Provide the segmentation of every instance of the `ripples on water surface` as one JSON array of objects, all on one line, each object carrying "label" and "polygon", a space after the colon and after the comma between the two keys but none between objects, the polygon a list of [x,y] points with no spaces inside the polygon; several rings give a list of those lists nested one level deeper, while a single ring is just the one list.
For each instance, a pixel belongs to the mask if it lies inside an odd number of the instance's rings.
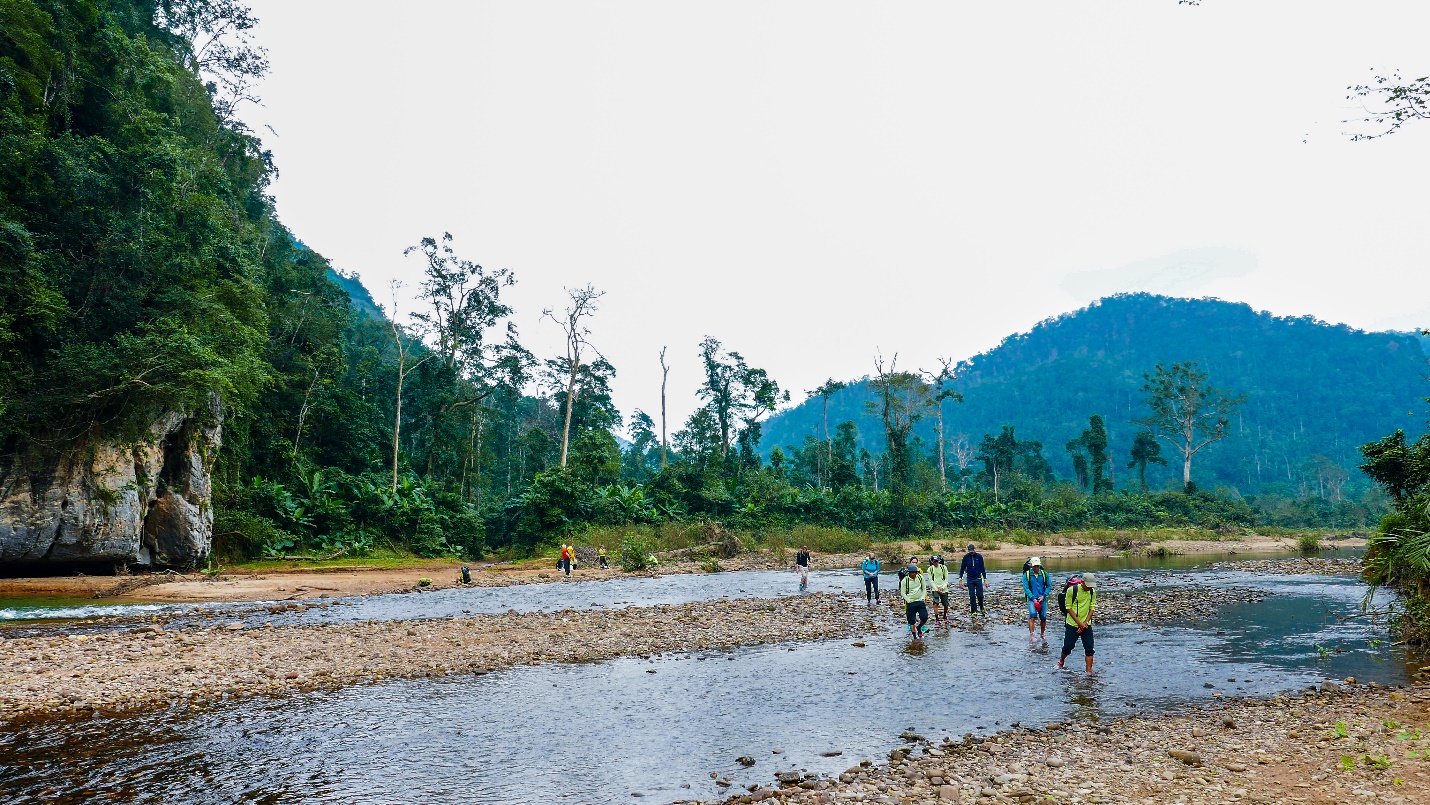
[{"label": "ripples on water surface", "polygon": [[[708,773],[727,775],[739,784],[769,782],[782,767],[835,773],[865,757],[880,758],[909,726],[933,738],[1085,716],[1107,717],[1162,711],[1227,695],[1273,695],[1330,677],[1355,676],[1364,681],[1403,682],[1403,667],[1374,625],[1335,617],[1353,613],[1366,589],[1349,578],[1236,577],[1243,586],[1262,586],[1278,595],[1261,603],[1229,606],[1197,628],[1099,626],[1098,677],[1053,670],[1057,646],[1030,645],[1023,627],[1000,627],[935,635],[920,649],[893,630],[867,638],[863,649],[842,641],[759,647],[650,661],[624,659],[595,664],[524,667],[486,676],[395,682],[270,701],[250,701],[194,714],[174,712],[130,718],[30,723],[0,733],[0,790],[7,801],[200,803],[577,802],[630,801],[636,791],[648,802],[721,795]],[[738,585],[750,595],[760,595],[759,574],[679,577]],[[1127,584],[1190,580],[1190,573],[1118,574]],[[747,771],[734,761],[747,753],[758,761]],[[789,574],[771,574],[771,583],[789,584]],[[1196,583],[1217,582],[1222,576],[1198,575]],[[1316,645],[1345,652],[1321,657]],[[492,595],[532,594],[510,587]],[[612,586],[613,602],[630,593]]]}]

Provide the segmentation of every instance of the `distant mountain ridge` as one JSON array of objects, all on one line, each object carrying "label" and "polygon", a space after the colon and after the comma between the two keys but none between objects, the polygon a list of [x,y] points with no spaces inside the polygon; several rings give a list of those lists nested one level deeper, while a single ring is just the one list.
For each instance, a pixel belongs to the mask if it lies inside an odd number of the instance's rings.
[{"label": "distant mountain ridge", "polygon": [[[1412,434],[1424,432],[1429,392],[1426,339],[1416,334],[1367,332],[1306,317],[1277,317],[1242,304],[1213,299],[1186,299],[1139,293],[1107,297],[1083,309],[1046,320],[1028,332],[1008,336],[996,347],[961,363],[954,386],[964,394],[966,402],[945,404],[946,434],[965,434],[972,443],[1010,423],[1020,439],[1042,440],[1045,454],[1061,478],[1073,475],[1065,443],[1079,435],[1093,413],[1107,419],[1119,487],[1127,475],[1128,451],[1137,428],[1129,422],[1146,414],[1140,385],[1156,364],[1195,360],[1211,375],[1211,384],[1248,397],[1227,439],[1206,449],[1194,459],[1194,479],[1203,486],[1228,485],[1247,493],[1270,491],[1292,494],[1304,488],[1311,458],[1322,454],[1357,478],[1358,446],[1401,428]],[[817,398],[777,414],[765,423],[762,449],[798,444],[820,431],[820,406]],[[862,442],[872,451],[883,450],[882,425],[863,409],[871,394],[864,379],[830,398],[829,425],[852,419],[858,423]],[[931,416],[916,429],[932,450],[934,440]],[[1154,469],[1148,483],[1164,484],[1175,474],[1167,469]]]}]

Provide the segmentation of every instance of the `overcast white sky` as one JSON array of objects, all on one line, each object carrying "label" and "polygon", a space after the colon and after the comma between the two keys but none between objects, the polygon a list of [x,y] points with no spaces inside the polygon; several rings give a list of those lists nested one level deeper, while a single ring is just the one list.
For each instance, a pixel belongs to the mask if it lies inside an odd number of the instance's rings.
[{"label": "overcast white sky", "polygon": [[1344,89],[1389,68],[1430,74],[1430,2],[1407,1],[1207,0],[1197,8],[1162,0],[986,2],[596,2],[408,2],[397,4],[254,0],[273,69],[248,120],[261,125],[282,173],[274,188],[281,216],[301,239],[361,279],[384,304],[392,277],[416,284],[419,266],[400,253],[423,236],[451,231],[463,256],[518,275],[511,297],[525,341],[540,353],[556,353],[560,335],[539,311],[562,303],[564,287],[591,283],[609,292],[593,325],[595,342],[617,367],[616,403],[659,415],[659,347],[670,346],[672,431],[695,405],[697,342],[709,333],[763,367],[797,396],[826,378],[866,375],[877,348],[900,355],[900,365],[931,367],[939,354],[964,359],[1044,319],[1118,291],[1143,290],[1248,302],[1256,308],[1376,329],[1430,326],[1430,272],[1424,243],[1430,178],[1430,122],[1383,140],[1351,143],[1342,120],[1359,114]]}]

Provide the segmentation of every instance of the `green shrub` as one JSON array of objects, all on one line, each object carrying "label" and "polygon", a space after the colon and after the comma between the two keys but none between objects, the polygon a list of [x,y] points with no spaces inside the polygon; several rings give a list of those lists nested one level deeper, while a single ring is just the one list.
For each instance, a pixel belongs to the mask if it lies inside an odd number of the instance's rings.
[{"label": "green shrub", "polygon": [[1313,554],[1318,553],[1321,549],[1321,536],[1317,533],[1302,533],[1298,540],[1298,545],[1299,549],[1302,554]]},{"label": "green shrub", "polygon": [[627,534],[622,540],[620,550],[620,567],[627,572],[640,572],[649,569],[653,564],[649,541],[644,538],[634,534]]}]

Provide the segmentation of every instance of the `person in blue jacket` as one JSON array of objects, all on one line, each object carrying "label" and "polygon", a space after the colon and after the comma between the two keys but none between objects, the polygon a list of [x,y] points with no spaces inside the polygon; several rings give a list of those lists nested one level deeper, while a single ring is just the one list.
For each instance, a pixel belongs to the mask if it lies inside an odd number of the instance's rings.
[{"label": "person in blue jacket", "polygon": [[960,566],[959,581],[962,586],[966,575],[967,579],[966,585],[970,599],[971,614],[976,616],[981,614],[986,617],[986,610],[984,606],[984,581],[987,577],[983,556],[977,552],[974,544],[970,543]]},{"label": "person in blue jacket", "polygon": [[1042,566],[1040,557],[1033,556],[1022,574],[1022,584],[1028,609],[1028,625],[1031,641],[1035,634],[1035,623],[1040,623],[1041,629],[1038,635],[1046,643],[1045,635],[1047,624],[1048,595],[1051,588],[1051,582],[1049,576]]},{"label": "person in blue jacket", "polygon": [[882,564],[871,552],[861,565],[866,593],[866,603],[870,601],[878,603],[880,599],[878,576]]}]

